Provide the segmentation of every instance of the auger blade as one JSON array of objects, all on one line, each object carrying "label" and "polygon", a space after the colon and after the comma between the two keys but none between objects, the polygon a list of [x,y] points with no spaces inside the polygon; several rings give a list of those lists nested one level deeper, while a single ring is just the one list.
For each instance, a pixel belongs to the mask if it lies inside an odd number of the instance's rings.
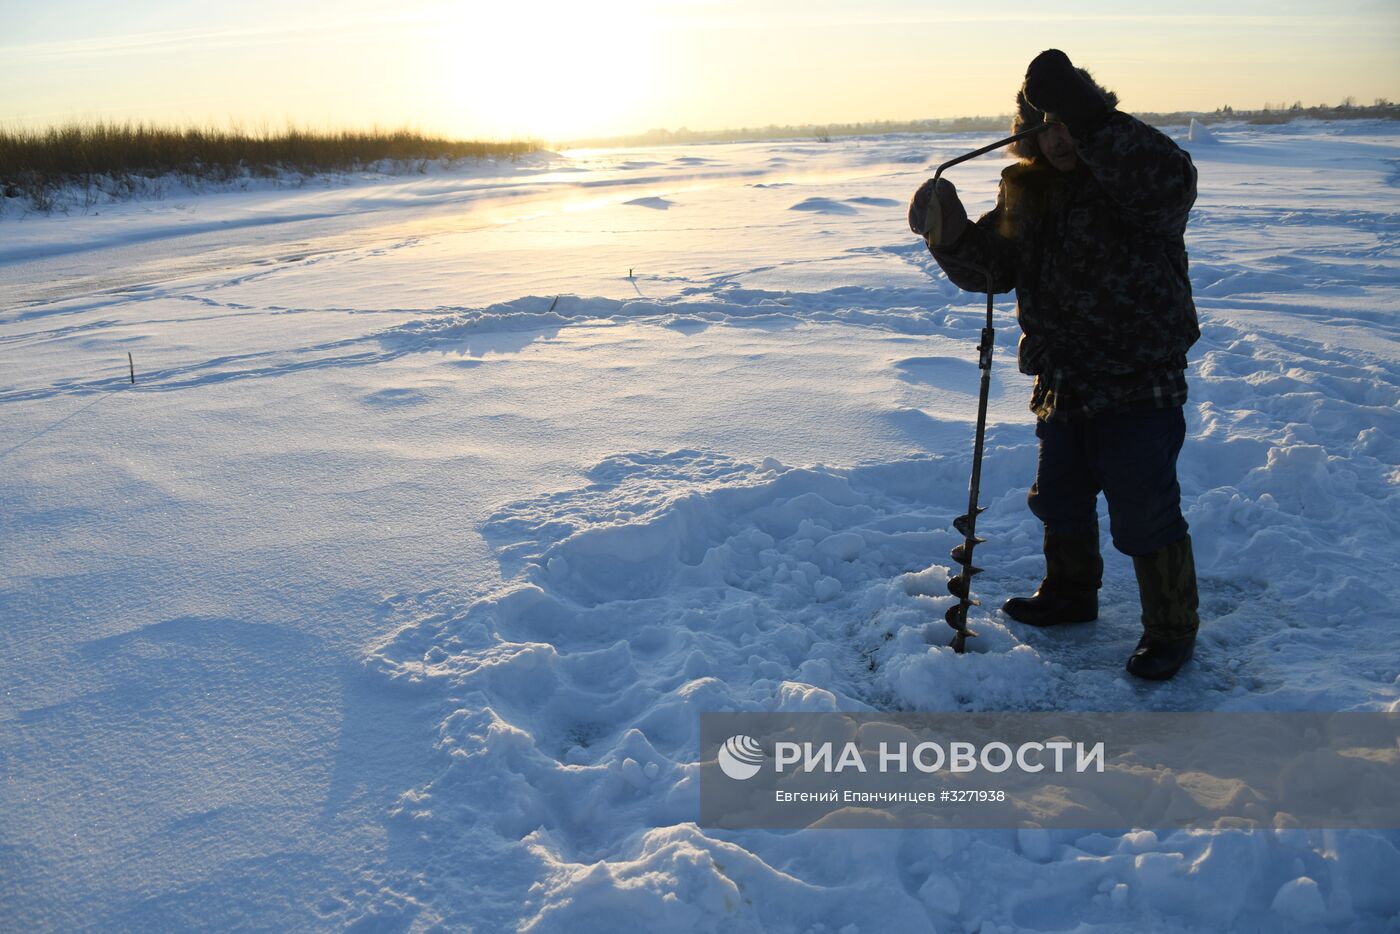
[{"label": "auger blade", "polygon": [[948,585],[949,592],[972,605],[980,605],[980,601],[973,597],[969,596],[969,578],[960,573],[949,580]]},{"label": "auger blade", "polygon": [[966,606],[960,602],[950,607],[945,613],[945,622],[952,628],[957,631],[961,631],[966,626]]},{"label": "auger blade", "polygon": [[986,541],[985,539],[975,537],[960,543],[953,548],[950,553],[952,560],[960,564],[967,564],[971,559],[971,548]]},{"label": "auger blade", "polygon": [[955,561],[963,565],[962,573],[970,577],[982,573],[984,569],[970,564],[968,558],[958,553],[956,548],[952,556]]},{"label": "auger blade", "polygon": [[975,636],[971,629],[967,629],[967,604],[953,604],[944,615],[944,622],[956,633],[966,633],[970,636]]},{"label": "auger blade", "polygon": [[971,520],[971,515],[979,515],[986,511],[986,507],[976,507],[974,514],[966,514],[956,517],[953,521],[954,528],[961,534],[967,537],[972,536]]},{"label": "auger blade", "polygon": [[956,653],[961,654],[965,653],[965,643],[967,638],[972,637],[977,637],[976,633],[970,630],[960,629],[954,635],[950,643],[950,645]]}]

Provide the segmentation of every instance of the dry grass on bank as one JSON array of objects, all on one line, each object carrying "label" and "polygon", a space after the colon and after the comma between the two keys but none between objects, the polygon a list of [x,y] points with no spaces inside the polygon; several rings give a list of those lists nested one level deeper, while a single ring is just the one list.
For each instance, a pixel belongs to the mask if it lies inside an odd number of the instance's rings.
[{"label": "dry grass on bank", "polygon": [[52,211],[60,191],[83,191],[89,204],[100,198],[119,198],[149,191],[157,181],[172,178],[191,186],[253,178],[268,178],[290,173],[309,175],[363,170],[371,166],[396,171],[424,170],[431,161],[519,157],[540,148],[532,141],[490,142],[462,141],[430,136],[414,130],[318,131],[290,128],[280,131],[247,132],[239,129],[161,127],[147,124],[90,122],[39,129],[0,129],[0,196],[27,201],[33,210]]}]

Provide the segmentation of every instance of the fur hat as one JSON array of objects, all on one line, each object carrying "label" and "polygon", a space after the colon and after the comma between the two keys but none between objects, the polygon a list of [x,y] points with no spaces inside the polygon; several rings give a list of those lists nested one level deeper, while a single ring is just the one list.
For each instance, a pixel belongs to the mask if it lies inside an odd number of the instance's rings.
[{"label": "fur hat", "polygon": [[[1026,99],[1022,90],[1018,90],[1016,97],[1017,110],[1012,120],[1011,131],[1013,135],[1043,122],[1045,113],[1033,107]],[[1032,136],[1018,141],[1010,145],[1009,150],[1016,157],[1024,161],[1030,161],[1040,156],[1041,152],[1036,137]],[[1076,72],[1097,90],[1110,109],[1116,107],[1119,99],[1114,92],[1099,85],[1087,69],[1075,68]]]}]

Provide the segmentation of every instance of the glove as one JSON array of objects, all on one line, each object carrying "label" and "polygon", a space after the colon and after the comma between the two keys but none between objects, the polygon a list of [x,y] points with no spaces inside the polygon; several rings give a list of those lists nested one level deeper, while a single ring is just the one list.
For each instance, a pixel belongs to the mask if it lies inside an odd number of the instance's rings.
[{"label": "glove", "polygon": [[955,186],[946,179],[940,178],[936,181],[928,180],[917,190],[911,201],[909,212],[909,223],[912,231],[924,237],[931,248],[951,246],[962,234],[968,225],[967,214],[957,194]]},{"label": "glove", "polygon": [[1022,90],[1024,97],[1035,109],[1045,112],[1047,121],[1059,121],[1065,123],[1073,136],[1082,139],[1106,123],[1111,112],[1097,89],[1073,65],[1068,57],[1061,50],[1051,49],[1039,54],[1029,65]]}]

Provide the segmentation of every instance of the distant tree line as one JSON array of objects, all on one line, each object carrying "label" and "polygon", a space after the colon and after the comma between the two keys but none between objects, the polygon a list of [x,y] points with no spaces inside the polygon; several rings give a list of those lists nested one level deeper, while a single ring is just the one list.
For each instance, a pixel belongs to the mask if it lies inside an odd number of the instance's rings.
[{"label": "distant tree line", "polygon": [[1227,105],[1208,115],[1197,117],[1203,122],[1218,122],[1222,120],[1241,120],[1253,124],[1271,124],[1284,123],[1300,117],[1328,120],[1359,119],[1400,119],[1400,105],[1394,104],[1386,98],[1378,98],[1370,105],[1357,105],[1354,97],[1348,96],[1336,105],[1321,104],[1307,108],[1299,100],[1288,104],[1266,102],[1260,111],[1237,111]]},{"label": "distant tree line", "polygon": [[[572,147],[614,147],[756,140],[811,139],[824,143],[836,138],[906,133],[924,134],[936,133],[991,132],[1007,130],[1011,122],[1011,114],[902,121],[879,121],[839,124],[774,125],[697,131],[683,127],[675,130],[659,128],[633,135],[567,141],[557,145]],[[1299,100],[1287,105],[1267,103],[1260,110],[1239,110],[1227,105],[1208,112],[1196,111],[1154,112],[1131,111],[1134,115],[1155,126],[1175,126],[1188,124],[1193,117],[1203,124],[1237,121],[1252,124],[1276,124],[1299,118],[1331,120],[1354,119],[1400,119],[1400,106],[1378,97],[1371,105],[1357,105],[1354,98],[1348,97],[1336,105],[1321,104],[1305,108]]]},{"label": "distant tree line", "polygon": [[558,142],[557,146],[578,148],[676,144],[754,140],[812,139],[829,143],[833,138],[901,133],[969,132],[1002,129],[1009,125],[1011,115],[1001,115],[901,121],[876,121],[840,124],[769,125],[760,127],[745,127],[698,131],[682,127],[675,130],[656,128],[637,134],[609,137],[599,137]]}]

